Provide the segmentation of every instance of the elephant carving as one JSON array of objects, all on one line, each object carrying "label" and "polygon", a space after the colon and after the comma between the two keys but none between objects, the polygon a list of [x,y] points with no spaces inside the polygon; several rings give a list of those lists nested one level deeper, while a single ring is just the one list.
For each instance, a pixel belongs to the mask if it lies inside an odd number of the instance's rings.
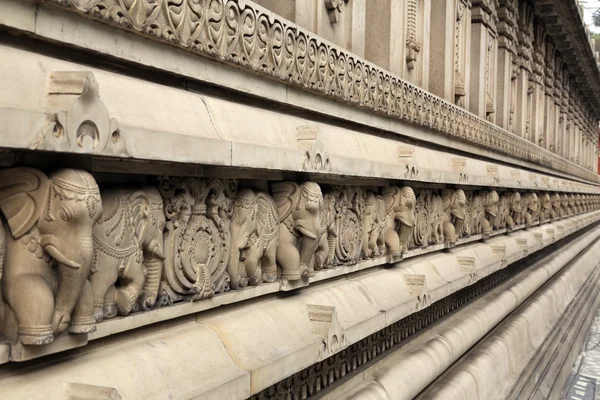
[{"label": "elephant carving", "polygon": [[553,219],[552,215],[553,207],[551,198],[549,194],[547,193],[543,193],[538,201],[541,203],[540,216],[540,223],[541,223],[549,219]]},{"label": "elephant carving", "polygon": [[234,289],[244,288],[248,285],[257,285],[264,281],[273,283],[277,278],[277,269],[276,258],[280,227],[276,206],[273,200],[267,193],[247,188],[239,189],[235,199],[231,224],[231,245],[230,258],[227,270],[230,276],[230,286]]},{"label": "elephant carving", "polygon": [[443,224],[443,228],[445,243],[452,245],[455,244],[464,224],[466,212],[466,196],[463,190],[459,189],[455,190],[449,189],[442,190],[442,199],[444,206],[445,215]]},{"label": "elephant carving", "polygon": [[576,194],[575,196],[574,194],[574,203],[575,213],[577,214],[581,214],[583,211],[581,205],[581,196],[580,194]]},{"label": "elephant carving", "polygon": [[551,197],[551,203],[552,207],[550,213],[550,218],[553,220],[559,219],[563,217],[563,214],[561,197],[558,193],[554,193]]},{"label": "elephant carving", "polygon": [[321,238],[321,214],[320,209],[323,199],[322,193],[319,185],[313,182],[296,183],[292,182],[278,182],[271,185],[272,192],[279,216],[280,226],[280,237],[276,253],[277,262],[281,269],[281,279],[298,280],[304,277],[314,275],[314,256]]},{"label": "elephant carving", "polygon": [[524,213],[526,227],[530,226],[534,223],[539,221],[539,217],[540,209],[538,196],[534,193],[527,193],[521,197],[525,207],[525,215]]},{"label": "elephant carving", "polygon": [[57,335],[65,331],[75,334],[89,333],[96,329],[93,308],[93,293],[88,279],[92,263],[93,252],[92,229],[102,212],[102,206],[99,189],[93,177],[88,172],[72,169],[61,169],[49,175],[33,168],[19,168],[0,170],[0,209],[4,215],[7,225],[5,262],[2,280],[2,295],[4,302],[4,334],[7,339],[29,345],[40,345],[52,342]]},{"label": "elephant carving", "polygon": [[367,190],[363,218],[363,253],[366,258],[375,257],[385,254],[386,250],[385,238],[386,216],[385,203],[383,197]]},{"label": "elephant carving", "polygon": [[521,212],[522,208],[521,203],[521,195],[517,192],[508,192],[503,194],[500,200],[499,221],[498,228],[506,228],[509,232],[515,228],[516,226],[521,224]]},{"label": "elephant carving", "polygon": [[485,217],[482,223],[483,224],[482,231],[484,235],[490,234],[492,230],[495,225],[495,221],[499,212],[499,202],[500,200],[497,192],[493,190],[491,191],[483,192],[484,199]]},{"label": "elephant carving", "polygon": [[315,270],[320,270],[328,268],[334,265],[337,233],[336,226],[336,217],[335,204],[336,200],[333,194],[328,193],[323,195],[323,203],[321,209],[321,228],[320,233],[321,235],[318,247],[315,253]]},{"label": "elephant carving", "polygon": [[126,315],[138,309],[147,310],[153,307],[157,299],[164,259],[163,231],[165,223],[162,198],[155,187],[145,187],[138,189],[109,189],[101,193],[104,210],[103,214],[93,229],[94,245],[94,254],[90,279],[94,295],[94,310],[96,322],[117,315]]},{"label": "elephant carving", "polygon": [[569,194],[568,197],[568,215],[571,216],[578,214],[575,203],[575,195],[571,194]]},{"label": "elephant carving", "polygon": [[415,213],[416,199],[413,189],[407,186],[401,187],[393,187],[384,187],[381,194],[385,204],[386,218],[385,241],[387,252],[393,256],[399,256],[408,249],[408,240],[413,231],[415,224]]}]

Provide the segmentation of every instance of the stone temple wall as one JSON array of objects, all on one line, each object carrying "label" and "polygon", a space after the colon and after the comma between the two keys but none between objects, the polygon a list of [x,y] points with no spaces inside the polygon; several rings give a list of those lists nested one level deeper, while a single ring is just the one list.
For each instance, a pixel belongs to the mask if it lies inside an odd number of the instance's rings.
[{"label": "stone temple wall", "polygon": [[[600,71],[575,0],[372,0],[275,1],[217,0],[0,0],[0,377],[0,392],[12,398],[183,399],[347,397],[398,398],[465,398],[527,398],[541,392],[523,379],[529,376],[541,386],[565,378],[559,364],[540,372],[534,353],[571,355],[560,346],[562,327],[583,327],[590,322],[585,310],[595,304],[600,210],[600,181],[597,168]],[[481,371],[464,381],[462,371]]]}]

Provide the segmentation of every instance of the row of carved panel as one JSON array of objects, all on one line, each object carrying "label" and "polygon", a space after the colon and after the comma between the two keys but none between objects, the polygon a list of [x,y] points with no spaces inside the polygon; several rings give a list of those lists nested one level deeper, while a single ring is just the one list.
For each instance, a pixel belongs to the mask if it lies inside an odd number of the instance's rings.
[{"label": "row of carved panel", "polygon": [[48,175],[33,168],[11,168],[0,171],[0,205],[6,230],[0,226],[0,262],[4,260],[1,289],[4,306],[0,314],[5,340],[32,345],[48,344],[61,332],[80,334],[94,331],[96,323],[108,318],[168,305],[178,301],[204,299],[226,291],[281,279],[291,281],[314,276],[314,272],[385,255],[391,261],[397,261],[408,249],[441,244],[451,248],[461,237],[476,235],[486,238],[494,231],[541,223],[600,209],[600,196],[542,192],[438,190],[391,186],[379,188],[321,185],[314,182],[271,182],[269,192],[239,185],[237,181],[224,179],[165,177],[155,186],[99,188],[93,176],[82,170],[64,169]]}]

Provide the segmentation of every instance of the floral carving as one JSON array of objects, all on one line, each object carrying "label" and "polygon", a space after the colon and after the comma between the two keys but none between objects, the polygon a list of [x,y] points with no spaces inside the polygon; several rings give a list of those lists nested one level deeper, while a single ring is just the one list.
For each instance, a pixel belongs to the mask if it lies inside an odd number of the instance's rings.
[{"label": "floral carving", "polygon": [[201,299],[210,297],[217,293],[229,290],[229,276],[226,270],[229,259],[230,239],[230,220],[232,212],[232,201],[237,190],[235,182],[223,180],[164,178],[159,187],[164,200],[166,220],[165,233],[165,264],[161,292],[161,304],[168,304],[186,297]]}]

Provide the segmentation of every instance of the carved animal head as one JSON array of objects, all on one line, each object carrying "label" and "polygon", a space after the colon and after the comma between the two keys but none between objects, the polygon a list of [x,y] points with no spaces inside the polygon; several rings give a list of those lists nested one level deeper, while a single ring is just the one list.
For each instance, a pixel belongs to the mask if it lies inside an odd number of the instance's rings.
[{"label": "carved animal head", "polygon": [[448,216],[455,218],[457,220],[464,220],[466,215],[467,198],[465,192],[461,189],[454,190],[450,189],[442,190],[442,197],[444,204],[444,208]]},{"label": "carved animal head", "polygon": [[492,190],[485,193],[485,210],[487,214],[493,217],[496,217],[498,213],[499,209],[499,200],[500,200],[497,192]]},{"label": "carved animal head", "polygon": [[79,170],[65,169],[54,172],[49,177],[39,170],[28,168],[12,168],[0,171],[0,207],[6,218],[12,236],[17,239],[28,233],[36,225],[38,229],[40,246],[57,262],[75,269],[90,266],[92,254],[92,228],[102,213],[102,208],[99,190],[94,178],[87,172]]},{"label": "carved animal head", "polygon": [[550,195],[548,193],[544,193],[541,197],[540,202],[541,202],[541,206],[544,211],[547,211],[551,209],[552,207],[552,203]]},{"label": "carved animal head", "polygon": [[559,194],[558,193],[554,193],[551,197],[551,201],[552,207],[556,210],[560,209],[561,205],[561,198]]},{"label": "carved animal head", "polygon": [[510,206],[511,204],[511,211],[516,213],[520,213],[522,209],[521,198],[521,196],[519,192],[514,192],[513,191]]}]

